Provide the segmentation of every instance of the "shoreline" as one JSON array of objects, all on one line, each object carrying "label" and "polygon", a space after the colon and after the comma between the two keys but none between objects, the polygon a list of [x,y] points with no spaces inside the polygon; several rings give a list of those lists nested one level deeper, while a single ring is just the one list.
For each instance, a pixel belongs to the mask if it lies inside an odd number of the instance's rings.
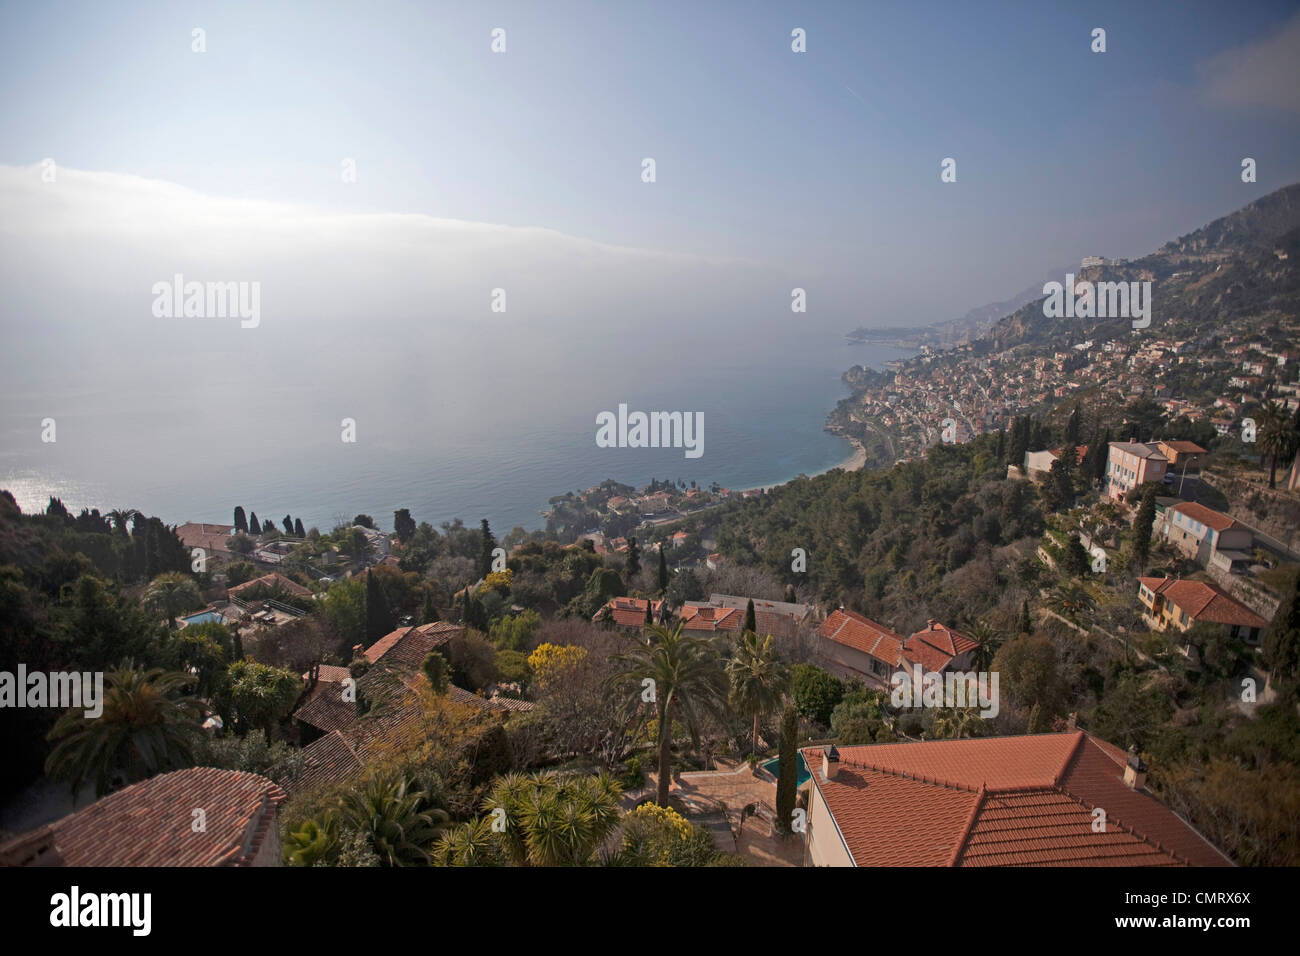
[{"label": "shoreline", "polygon": [[[842,462],[827,467],[822,470],[805,476],[811,478],[818,477],[836,469],[841,469],[847,472],[861,471],[866,466],[867,454],[865,447],[855,438],[845,435],[837,435],[852,444],[853,449],[850,455]],[[800,476],[795,476],[784,481],[749,488],[739,489],[742,493],[746,491],[760,490],[765,492],[796,480]]]}]

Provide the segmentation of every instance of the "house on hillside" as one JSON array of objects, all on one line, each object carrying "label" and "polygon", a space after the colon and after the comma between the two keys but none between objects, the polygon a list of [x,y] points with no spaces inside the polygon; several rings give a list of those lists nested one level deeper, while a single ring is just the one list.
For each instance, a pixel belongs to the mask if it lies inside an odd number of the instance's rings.
[{"label": "house on hillside", "polygon": [[1168,460],[1155,443],[1126,442],[1111,442],[1105,476],[1105,494],[1113,500],[1120,500],[1130,491],[1148,482],[1162,482],[1168,465]]},{"label": "house on hillside", "polygon": [[[641,628],[650,623],[664,623],[667,619],[668,614],[663,600],[651,600],[624,596],[613,598],[604,605],[592,619],[595,623],[607,622],[622,628]],[[649,606],[651,620],[647,622],[647,606]]]},{"label": "house on hillside", "polygon": [[[838,747],[807,747],[800,751],[810,772],[804,863],[811,866],[1025,866],[1232,866],[1228,858],[1145,788],[1147,767],[1139,758],[1080,730],[1063,733]],[[1104,808],[1106,824],[1101,830],[1095,826],[1094,808]]]},{"label": "house on hillside", "polygon": [[877,689],[889,690],[894,673],[918,665],[926,672],[964,671],[971,667],[978,644],[971,638],[932,619],[925,627],[906,638],[861,614],[840,608],[830,614],[817,630],[817,655],[828,669],[844,677],[857,678]]},{"label": "house on hillside", "polygon": [[1195,502],[1181,502],[1166,509],[1156,531],[1185,556],[1195,559],[1204,568],[1214,567],[1227,573],[1244,568],[1253,560],[1254,531],[1227,515]]},{"label": "house on hillside", "polygon": [[1263,629],[1268,625],[1268,621],[1235,600],[1215,586],[1206,582],[1172,578],[1139,577],[1139,598],[1143,608],[1142,618],[1153,630],[1187,632],[1194,624],[1203,622],[1227,626],[1231,635],[1257,647]]}]

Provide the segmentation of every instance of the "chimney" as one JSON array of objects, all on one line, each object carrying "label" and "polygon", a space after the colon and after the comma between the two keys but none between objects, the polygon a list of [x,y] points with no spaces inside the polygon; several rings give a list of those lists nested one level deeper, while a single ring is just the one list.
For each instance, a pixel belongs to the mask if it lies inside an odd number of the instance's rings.
[{"label": "chimney", "polygon": [[835,779],[838,772],[840,759],[839,753],[836,746],[832,745],[823,751],[822,773],[824,779],[829,780]]},{"label": "chimney", "polygon": [[1072,731],[1077,729],[1077,712],[1071,712],[1068,717],[1068,728]]},{"label": "chimney", "polygon": [[1141,790],[1145,785],[1147,766],[1138,755],[1135,744],[1129,748],[1130,755],[1125,769],[1123,778],[1125,785],[1134,790]]}]

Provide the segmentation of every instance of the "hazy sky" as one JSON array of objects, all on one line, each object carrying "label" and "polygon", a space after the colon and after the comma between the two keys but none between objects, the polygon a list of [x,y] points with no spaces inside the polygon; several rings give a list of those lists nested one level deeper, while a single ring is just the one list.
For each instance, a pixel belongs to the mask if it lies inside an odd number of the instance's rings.
[{"label": "hazy sky", "polygon": [[[1288,3],[811,3],[236,3],[8,4],[0,12],[0,164],[12,166],[5,193],[9,249],[48,216],[19,196],[41,185],[30,170],[47,156],[64,169],[143,178],[65,178],[105,195],[71,210],[49,239],[97,234],[111,246],[102,208],[127,196],[120,229],[178,231],[189,254],[212,221],[181,222],[200,207],[227,227],[211,234],[214,255],[247,238],[297,243],[316,226],[291,210],[403,214],[552,230],[603,245],[664,252],[703,263],[732,258],[761,264],[759,275],[809,288],[809,323],[846,330],[861,322],[913,324],[947,318],[1018,291],[1048,269],[1088,254],[1137,255],[1300,177],[1300,18]],[[426,251],[406,234],[420,225],[382,218],[332,221],[337,242],[293,250],[305,275],[343,268],[357,229],[388,232],[418,271]],[[1258,183],[1239,181],[1244,156],[1258,160]],[[939,182],[942,158],[957,159],[957,183]],[[1107,53],[1089,51],[1092,28],[1107,30]],[[642,157],[656,159],[657,183],[641,182]],[[794,27],[807,30],[807,53],[790,51]],[[490,32],[506,30],[506,53],[492,53]],[[343,159],[356,160],[357,182],[342,183]],[[509,232],[541,249],[550,234]],[[205,30],[206,53],[191,51],[194,27]],[[169,196],[185,196],[169,221]],[[723,312],[722,325],[753,320]]]}]

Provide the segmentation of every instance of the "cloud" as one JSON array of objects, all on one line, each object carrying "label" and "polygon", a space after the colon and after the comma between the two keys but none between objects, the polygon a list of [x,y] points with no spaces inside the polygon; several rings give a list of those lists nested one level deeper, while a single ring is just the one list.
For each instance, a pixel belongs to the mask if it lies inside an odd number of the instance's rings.
[{"label": "cloud", "polygon": [[1261,40],[1224,51],[1198,65],[1204,100],[1216,105],[1234,107],[1262,107],[1300,113],[1300,13],[1296,13],[1283,27],[1280,32]]}]

